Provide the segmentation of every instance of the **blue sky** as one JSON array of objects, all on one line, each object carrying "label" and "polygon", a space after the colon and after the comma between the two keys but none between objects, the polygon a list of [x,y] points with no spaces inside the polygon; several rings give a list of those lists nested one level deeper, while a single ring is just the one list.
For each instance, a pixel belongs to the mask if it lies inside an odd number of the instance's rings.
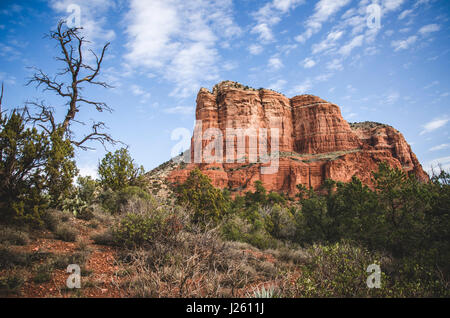
[{"label": "blue sky", "polygon": [[[42,36],[51,29],[55,29],[58,19],[69,17],[68,6],[74,3],[80,7],[80,22],[92,48],[98,50],[107,41],[112,42],[103,66],[102,78],[113,85],[114,89],[86,88],[85,94],[93,99],[106,102],[114,109],[114,113],[97,113],[92,110],[81,111],[79,119],[88,122],[92,118],[106,122],[111,134],[128,145],[133,157],[149,171],[170,158],[171,150],[178,141],[170,139],[172,132],[179,127],[193,129],[196,94],[201,86],[210,88],[221,80],[233,80],[255,88],[272,88],[290,97],[305,93],[313,94],[339,105],[345,119],[350,122],[369,120],[389,124],[402,132],[425,168],[440,163],[450,169],[450,31],[450,0],[319,0],[274,0],[270,1],[232,0],[50,0],[16,1],[0,0],[0,79],[5,85],[4,105],[20,108],[26,100],[44,100],[59,110],[64,102],[53,95],[24,84],[32,73],[28,66],[38,66],[53,75],[58,66],[54,59],[55,44]],[[99,160],[105,152],[100,144],[95,151],[77,151],[76,159],[82,174],[94,174]],[[369,27],[367,7],[376,3],[381,10],[379,28]],[[81,138],[85,128],[81,126],[75,131]]]}]

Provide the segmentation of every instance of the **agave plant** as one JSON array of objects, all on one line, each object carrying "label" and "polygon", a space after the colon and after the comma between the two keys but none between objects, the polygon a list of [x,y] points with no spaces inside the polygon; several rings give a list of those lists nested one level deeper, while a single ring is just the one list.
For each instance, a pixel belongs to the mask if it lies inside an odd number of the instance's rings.
[{"label": "agave plant", "polygon": [[249,295],[252,298],[278,298],[279,296],[275,290],[275,286],[271,286],[266,289],[265,286],[263,286],[259,289],[255,289],[253,290],[253,294]]}]

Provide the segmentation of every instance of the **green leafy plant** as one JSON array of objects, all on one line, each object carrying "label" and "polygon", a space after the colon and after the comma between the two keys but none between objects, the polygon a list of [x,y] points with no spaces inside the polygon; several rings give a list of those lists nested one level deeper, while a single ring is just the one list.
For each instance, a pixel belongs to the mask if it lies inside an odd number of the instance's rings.
[{"label": "green leafy plant", "polygon": [[99,180],[100,184],[106,189],[109,188],[115,191],[121,190],[129,186],[139,186],[143,184],[143,176],[144,170],[142,166],[138,167],[134,162],[126,148],[122,148],[112,153],[107,153],[100,163],[98,168]]},{"label": "green leafy plant", "polygon": [[227,212],[229,207],[229,203],[222,191],[216,188],[211,184],[211,180],[198,169],[196,168],[190,172],[189,176],[183,184],[179,185],[176,189],[178,202],[181,204],[187,205],[194,210],[193,221],[195,223],[205,224],[209,222],[218,222]]}]

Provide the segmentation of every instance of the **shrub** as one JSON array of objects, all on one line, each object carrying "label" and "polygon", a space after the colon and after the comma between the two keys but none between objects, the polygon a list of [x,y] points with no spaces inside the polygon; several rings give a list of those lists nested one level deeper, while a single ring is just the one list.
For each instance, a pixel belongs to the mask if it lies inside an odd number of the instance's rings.
[{"label": "shrub", "polygon": [[14,251],[10,248],[0,247],[0,269],[6,269],[11,268],[17,265],[20,266],[24,266],[29,265],[30,261],[30,255],[26,253]]},{"label": "shrub", "polygon": [[137,198],[147,202],[156,203],[151,195],[141,188],[136,186],[129,186],[117,191],[113,191],[110,189],[105,190],[104,192],[100,194],[100,200],[103,208],[112,214],[117,214],[125,210],[124,206],[131,200]]},{"label": "shrub", "polygon": [[94,242],[95,244],[102,245],[108,245],[113,246],[111,245],[116,245],[116,241],[113,235],[113,233],[111,229],[109,229],[101,233],[97,233],[92,235],[91,238]]},{"label": "shrub", "polygon": [[78,212],[76,216],[79,220],[80,219],[88,221],[94,218],[93,209],[93,208],[89,206],[86,206],[82,208],[79,213]]},{"label": "shrub", "polygon": [[19,245],[27,245],[29,242],[29,237],[27,233],[10,227],[3,227],[3,225],[0,229],[0,243],[4,244]]},{"label": "shrub", "polygon": [[180,229],[176,226],[173,226],[174,215],[168,216],[162,211],[145,211],[140,213],[129,213],[122,218],[113,228],[113,237],[118,244],[130,247],[143,246],[141,245],[151,244],[157,241],[163,241],[170,240],[173,235],[177,234]]},{"label": "shrub", "polygon": [[381,296],[386,293],[387,276],[383,272],[383,264],[381,264],[382,271],[381,278],[382,289],[377,288],[369,289],[367,286],[367,278],[369,274],[365,271],[370,264],[379,264],[384,259],[380,254],[372,253],[361,247],[354,246],[344,242],[331,245],[315,245],[308,250],[311,256],[310,263],[301,267],[302,274],[297,281],[297,285],[301,297],[356,297]]},{"label": "shrub", "polygon": [[23,285],[24,281],[23,277],[20,275],[15,275],[3,277],[0,278],[0,296],[8,296],[12,294],[17,294],[19,290],[19,288]]},{"label": "shrub", "polygon": [[263,217],[264,221],[264,225],[267,232],[275,238],[284,239],[293,239],[295,232],[294,218],[290,211],[286,208],[284,208],[277,204],[272,205],[267,205],[263,207],[259,208],[259,214]]},{"label": "shrub", "polygon": [[114,191],[121,190],[128,186],[139,186],[144,183],[143,176],[144,170],[142,166],[138,167],[134,162],[127,149],[122,148],[112,153],[107,153],[100,163],[98,168],[98,172],[100,179],[100,183],[105,189],[109,188]]},{"label": "shrub", "polygon": [[238,241],[248,243],[258,248],[265,249],[277,247],[277,241],[265,230],[263,221],[260,219],[249,219],[241,216],[235,215],[224,222],[221,227],[222,234],[224,239],[234,241]]},{"label": "shrub", "polygon": [[43,283],[47,282],[51,280],[53,268],[51,264],[42,264],[38,266],[35,274],[33,277],[33,282],[37,284]]},{"label": "shrub", "polygon": [[87,251],[81,251],[71,254],[59,254],[54,256],[51,261],[51,266],[56,268],[57,269],[66,269],[68,265],[73,264],[77,264],[81,266],[86,262],[88,254]]},{"label": "shrub", "polygon": [[221,190],[217,189],[211,184],[211,180],[197,168],[190,172],[189,176],[184,183],[180,185],[175,189],[177,193],[179,203],[189,206],[194,212],[192,221],[195,223],[199,223],[204,225],[210,222],[215,223],[222,219],[229,209],[229,203]]},{"label": "shrub", "polygon": [[77,237],[77,232],[73,228],[68,225],[61,225],[59,226],[58,226],[55,232],[55,234],[57,238],[67,242],[75,242]]}]

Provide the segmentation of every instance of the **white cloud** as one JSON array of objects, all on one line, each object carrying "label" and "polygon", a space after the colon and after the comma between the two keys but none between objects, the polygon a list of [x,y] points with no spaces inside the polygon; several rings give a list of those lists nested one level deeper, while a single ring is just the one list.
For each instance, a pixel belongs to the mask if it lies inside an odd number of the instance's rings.
[{"label": "white cloud", "polygon": [[281,21],[281,17],[286,14],[291,10],[304,3],[304,0],[273,0],[272,2],[268,2],[256,12],[252,15],[256,21],[256,23],[251,30],[251,33],[257,34],[262,42],[270,42],[274,40],[274,36],[271,28]]},{"label": "white cloud", "polygon": [[220,57],[216,45],[225,43],[234,37],[240,34],[241,30],[232,20],[232,0],[207,0],[189,1],[175,0],[171,1],[159,0],[148,1],[144,0],[131,0],[130,9],[126,16],[128,42],[125,44],[127,51],[125,58],[132,68],[147,69],[158,73],[167,80],[175,83],[175,88],[170,95],[181,97],[187,97],[194,93],[204,81],[217,80],[219,71],[218,64]]},{"label": "white cloud", "polygon": [[285,86],[287,82],[286,80],[280,79],[276,81],[276,82],[269,85],[269,88],[274,90],[277,91],[281,91]]},{"label": "white cloud", "polygon": [[328,50],[336,46],[336,41],[340,39],[344,33],[341,29],[337,31],[333,31],[328,34],[326,39],[319,43],[315,44],[312,45],[312,50],[313,54],[315,54]]},{"label": "white cloud", "polygon": [[249,52],[253,55],[258,55],[263,52],[263,47],[261,45],[253,44],[248,47]]},{"label": "white cloud", "polygon": [[327,69],[332,70],[343,70],[342,60],[340,59],[334,59],[327,64]]},{"label": "white cloud", "polygon": [[339,53],[344,56],[348,56],[354,48],[361,46],[363,42],[364,38],[363,34],[355,37],[352,40],[345,45],[340,48]]},{"label": "white cloud", "polygon": [[322,73],[324,74],[317,75],[314,79],[315,81],[320,82],[324,82],[329,80],[333,75],[333,73]]},{"label": "white cloud", "polygon": [[283,64],[280,58],[273,56],[275,57],[271,57],[268,62],[268,67],[274,70],[277,70],[283,67]]},{"label": "white cloud", "polygon": [[389,93],[386,97],[385,102],[388,104],[392,104],[396,102],[397,102],[400,97],[400,94],[397,92],[393,92]]},{"label": "white cloud", "polygon": [[316,33],[320,31],[323,23],[325,22],[342,8],[348,4],[351,0],[321,0],[315,4],[315,9],[314,14],[307,19],[306,23],[306,30],[300,35],[296,37],[296,40],[303,43]]},{"label": "white cloud", "polygon": [[313,86],[312,81],[309,79],[307,79],[301,83],[300,84],[293,87],[291,91],[291,94],[297,94],[295,95],[304,94],[310,90]]},{"label": "white cloud", "polygon": [[437,151],[445,149],[450,148],[450,144],[442,144],[435,146],[429,149],[431,151]]},{"label": "white cloud", "polygon": [[97,167],[93,165],[85,165],[80,167],[79,168],[79,175],[84,177],[89,176],[90,176],[94,179],[97,179],[98,177]]},{"label": "white cloud", "polygon": [[193,113],[194,109],[193,107],[189,106],[177,106],[173,107],[164,109],[164,112],[170,114],[175,114],[188,115]]},{"label": "white cloud", "polygon": [[401,5],[403,4],[404,0],[383,0],[382,5],[385,12],[394,11],[400,8]]},{"label": "white cloud", "polygon": [[391,45],[394,49],[394,51],[398,51],[407,49],[416,42],[418,38],[414,35],[415,36],[411,36],[406,39],[402,40],[396,40],[391,42]]},{"label": "white cloud", "polygon": [[15,85],[16,83],[16,77],[15,77],[4,72],[0,72],[0,82],[3,82],[10,85]]},{"label": "white cloud", "polygon": [[[407,38],[402,40],[396,40],[391,42],[391,46],[394,47],[394,51],[404,50],[409,48],[418,40],[418,36],[416,35],[412,35]],[[418,34],[419,35],[425,36],[429,34],[430,33],[440,30],[440,26],[436,24],[428,24],[419,29]],[[409,31],[407,28],[405,31]],[[400,32],[402,31],[401,29]]]},{"label": "white cloud", "polygon": [[151,95],[150,93],[145,91],[143,88],[138,85],[132,84],[130,87],[132,94],[141,98],[140,102],[143,103],[147,102]]},{"label": "white cloud", "polygon": [[440,30],[440,26],[436,24],[430,24],[426,25],[421,28],[420,27],[419,33],[422,35],[427,35],[429,33],[436,32]]},{"label": "white cloud", "polygon": [[420,133],[420,135],[426,134],[445,126],[450,119],[446,118],[437,118],[423,125],[423,129],[424,128]]},{"label": "white cloud", "polygon": [[266,23],[262,23],[258,24],[252,28],[251,33],[255,33],[259,34],[259,38],[261,41],[268,42],[273,40],[275,38],[274,37],[270,28]]},{"label": "white cloud", "polygon": [[80,22],[83,29],[82,32],[86,37],[90,41],[95,45],[102,45],[107,41],[112,41],[115,37],[115,33],[113,29],[108,27],[108,23],[105,14],[108,10],[115,7],[115,2],[106,0],[94,0],[90,1],[78,0],[50,0],[50,7],[60,14],[62,19],[66,19],[71,13],[66,11],[70,4],[77,4],[80,8]]},{"label": "white cloud", "polygon": [[316,62],[310,58],[305,58],[305,60],[303,62],[303,67],[306,68],[311,68],[315,66],[316,64]]},{"label": "white cloud", "polygon": [[437,81],[434,81],[424,87],[424,89],[428,89],[435,86],[439,85],[440,82],[436,80]]},{"label": "white cloud", "polygon": [[403,11],[402,11],[400,15],[398,17],[399,20],[402,20],[411,14],[413,11],[412,9],[408,9]]}]

